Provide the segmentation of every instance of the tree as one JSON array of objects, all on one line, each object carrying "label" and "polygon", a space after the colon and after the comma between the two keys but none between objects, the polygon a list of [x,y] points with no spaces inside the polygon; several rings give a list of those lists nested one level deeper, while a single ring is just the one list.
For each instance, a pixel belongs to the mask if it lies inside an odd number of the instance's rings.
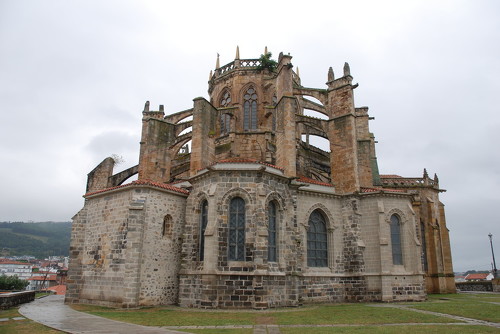
[{"label": "tree", "polygon": [[260,64],[257,68],[258,70],[267,69],[272,72],[274,72],[276,69],[278,64],[275,60],[271,59],[272,53],[270,52],[266,53],[268,54],[262,55],[260,56],[259,61],[260,59]]},{"label": "tree", "polygon": [[29,284],[30,283],[26,280],[21,279],[16,276],[18,275],[11,276],[7,276],[3,273],[0,277],[0,290],[24,290]]}]

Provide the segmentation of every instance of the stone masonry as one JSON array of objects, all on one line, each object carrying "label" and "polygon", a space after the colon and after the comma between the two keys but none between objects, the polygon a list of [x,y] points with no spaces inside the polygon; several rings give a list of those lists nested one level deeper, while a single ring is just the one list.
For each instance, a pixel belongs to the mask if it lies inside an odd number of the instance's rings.
[{"label": "stone masonry", "polygon": [[[345,63],[342,76],[336,78],[331,67],[328,71],[326,89],[304,87],[289,55],[280,54],[276,62],[270,61],[267,49],[261,59],[240,59],[238,48],[235,60],[223,66],[218,62],[209,79],[209,100],[199,97],[194,99],[192,108],[165,116],[164,106],[154,112],[147,101],[143,111],[139,164],[113,175],[114,159],[107,158],[89,173],[84,207],[74,216],[66,303],[88,303],[128,308],[149,305],[177,304],[183,307],[208,308],[245,308],[262,309],[318,302],[403,301],[424,300],[427,292],[447,293],[455,291],[448,231],[437,176],[407,177],[379,174],[373,134],[369,132],[368,107],[355,107],[353,79],[349,65]],[[329,149],[316,147],[318,139],[329,142]],[[126,183],[127,178],[136,174],[139,179]]]}]

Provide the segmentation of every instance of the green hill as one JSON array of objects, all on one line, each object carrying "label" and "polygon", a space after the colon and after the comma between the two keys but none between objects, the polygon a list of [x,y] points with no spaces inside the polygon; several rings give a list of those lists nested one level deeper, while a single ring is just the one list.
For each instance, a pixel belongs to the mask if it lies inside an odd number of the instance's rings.
[{"label": "green hill", "polygon": [[29,255],[34,256],[37,258],[44,258],[54,255],[59,255],[68,256],[71,231],[71,222],[39,222],[35,223],[13,222],[0,222],[0,256]]}]

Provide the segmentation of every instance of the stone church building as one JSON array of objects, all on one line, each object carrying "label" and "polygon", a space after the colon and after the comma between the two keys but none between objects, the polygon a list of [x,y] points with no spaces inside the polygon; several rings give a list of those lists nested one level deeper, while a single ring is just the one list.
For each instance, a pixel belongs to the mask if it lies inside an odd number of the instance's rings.
[{"label": "stone church building", "polygon": [[[74,216],[66,303],[88,303],[121,307],[168,304],[199,308],[267,308],[298,305],[313,302],[416,301],[426,299],[426,293],[447,293],[455,291],[448,230],[437,177],[430,178],[425,169],[422,178],[378,174],[374,135],[369,131],[368,107],[355,107],[353,78],[346,62],[341,76],[335,77],[332,69],[328,70],[326,88],[311,88],[302,86],[298,70],[293,68],[291,55],[280,54],[277,62],[265,56],[258,59],[240,59],[238,49],[234,61],[223,66],[217,65],[208,82],[209,99],[195,98],[191,109],[165,115],[162,105],[158,111],[151,110],[148,101],[143,111],[139,164],[119,173],[113,173],[114,160],[108,157],[89,173],[84,207]],[[124,183],[137,173],[137,181]],[[315,142],[328,143],[321,149]]]}]

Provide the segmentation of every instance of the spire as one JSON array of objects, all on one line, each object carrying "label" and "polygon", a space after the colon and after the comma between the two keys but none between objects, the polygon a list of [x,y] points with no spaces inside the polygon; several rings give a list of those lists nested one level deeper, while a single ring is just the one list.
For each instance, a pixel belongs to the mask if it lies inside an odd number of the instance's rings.
[{"label": "spire", "polygon": [[210,69],[209,79],[210,81],[213,75],[212,69],[211,71]]},{"label": "spire", "polygon": [[220,66],[219,54],[217,53],[216,68],[217,70]]},{"label": "spire", "polygon": [[348,63],[346,62],[345,62],[343,70],[344,72],[344,76],[350,76],[350,67]]},{"label": "spire", "polygon": [[149,112],[150,102],[148,101],[146,101],[144,109],[144,112]]},{"label": "spire", "polygon": [[437,185],[439,182],[439,180],[437,175],[435,172],[434,177],[434,181]]},{"label": "spire", "polygon": [[297,77],[300,77],[299,71],[299,67],[297,65],[296,72]]},{"label": "spire", "polygon": [[423,173],[423,178],[429,178],[428,172],[427,171],[425,167]]},{"label": "spire", "polygon": [[267,55],[268,51],[268,49],[266,45],[265,47],[264,56]]},{"label": "spire", "polygon": [[328,82],[333,81],[334,81],[335,77],[334,78],[334,73],[332,67],[329,67],[328,74]]},{"label": "spire", "polygon": [[236,60],[240,59],[239,48],[239,47],[238,45],[236,49],[236,53],[235,60]]}]

